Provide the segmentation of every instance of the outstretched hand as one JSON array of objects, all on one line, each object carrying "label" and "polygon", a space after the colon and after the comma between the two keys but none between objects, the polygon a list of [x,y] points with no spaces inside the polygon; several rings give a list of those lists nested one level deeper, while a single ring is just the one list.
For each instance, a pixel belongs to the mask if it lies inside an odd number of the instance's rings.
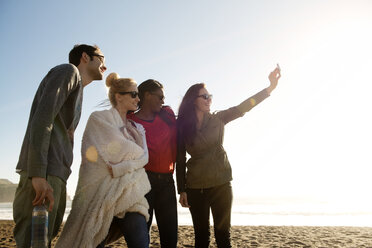
[{"label": "outstretched hand", "polygon": [[53,188],[52,190],[52,188],[46,180],[45,178],[37,177],[33,177],[32,180],[32,185],[35,191],[36,195],[32,203],[35,206],[45,204],[43,203],[47,200],[49,202],[49,206],[48,211],[51,212],[53,208],[54,204]]},{"label": "outstretched hand", "polygon": [[270,86],[267,88],[268,94],[272,94],[270,93],[277,87],[278,81],[281,76],[281,74],[280,69],[278,64],[277,67],[269,74]]}]

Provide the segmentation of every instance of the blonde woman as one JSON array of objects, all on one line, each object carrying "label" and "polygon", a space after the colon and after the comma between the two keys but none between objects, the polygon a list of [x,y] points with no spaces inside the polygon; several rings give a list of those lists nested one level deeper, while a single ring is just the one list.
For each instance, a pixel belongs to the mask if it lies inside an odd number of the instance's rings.
[{"label": "blonde woman", "polygon": [[126,114],[130,111],[136,110],[139,100],[136,82],[132,79],[120,78],[118,74],[112,73],[106,78],[106,84],[109,88],[109,98],[112,108],[107,110],[93,112],[88,121],[84,134],[82,144],[82,160],[78,184],[73,202],[71,211],[56,247],[90,247],[104,247],[105,243],[109,243],[124,235],[128,247],[149,247],[149,237],[146,223],[149,217],[148,210],[148,204],[144,195],[150,191],[150,185],[144,167],[148,161],[148,150],[146,144],[145,130],[141,125],[127,119]]}]

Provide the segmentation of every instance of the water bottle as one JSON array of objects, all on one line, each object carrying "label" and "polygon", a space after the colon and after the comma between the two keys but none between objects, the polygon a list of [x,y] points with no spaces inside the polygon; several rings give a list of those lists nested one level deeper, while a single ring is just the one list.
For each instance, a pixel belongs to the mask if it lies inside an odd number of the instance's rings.
[{"label": "water bottle", "polygon": [[48,212],[45,206],[43,205],[39,205],[41,206],[36,206],[33,208],[32,217],[32,227],[31,246],[33,248],[47,248],[48,246]]}]

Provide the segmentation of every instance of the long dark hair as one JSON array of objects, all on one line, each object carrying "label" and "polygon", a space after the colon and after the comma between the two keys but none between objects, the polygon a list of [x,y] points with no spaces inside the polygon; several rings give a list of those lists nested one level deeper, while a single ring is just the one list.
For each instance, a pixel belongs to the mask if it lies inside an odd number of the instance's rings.
[{"label": "long dark hair", "polygon": [[[139,110],[142,106],[144,101],[145,101],[144,96],[146,92],[150,92],[151,93],[156,91],[160,89],[163,90],[163,85],[158,81],[153,79],[149,79],[139,84],[138,89],[140,101],[138,104]],[[163,108],[162,108],[158,114],[161,119],[169,125],[167,126],[173,126],[174,122],[175,116],[170,113]]]},{"label": "long dark hair", "polygon": [[178,138],[188,144],[192,144],[192,142],[196,134],[197,128],[196,126],[197,122],[197,118],[195,108],[195,101],[199,94],[200,89],[205,88],[205,83],[199,83],[191,86],[187,91],[181,102],[178,112],[177,126],[178,134]]}]

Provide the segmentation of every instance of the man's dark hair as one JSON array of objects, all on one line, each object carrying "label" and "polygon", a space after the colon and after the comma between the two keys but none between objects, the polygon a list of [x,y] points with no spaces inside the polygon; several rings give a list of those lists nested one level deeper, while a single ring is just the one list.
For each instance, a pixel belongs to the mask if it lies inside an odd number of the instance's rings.
[{"label": "man's dark hair", "polygon": [[73,64],[76,66],[78,66],[80,64],[80,60],[83,52],[87,53],[91,58],[92,59],[94,58],[92,57],[99,48],[98,46],[92,46],[84,44],[78,44],[74,46],[74,48],[70,51],[69,56],[69,63]]}]

